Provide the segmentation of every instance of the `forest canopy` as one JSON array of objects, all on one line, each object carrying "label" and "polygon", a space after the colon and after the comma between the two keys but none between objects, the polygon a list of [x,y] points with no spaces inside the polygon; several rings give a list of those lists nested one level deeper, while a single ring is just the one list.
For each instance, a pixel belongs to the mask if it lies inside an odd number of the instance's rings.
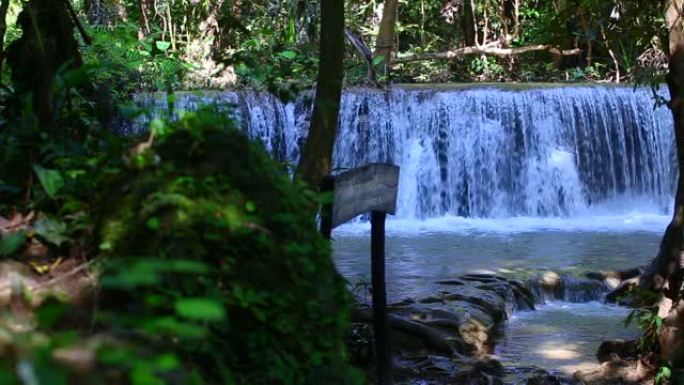
[{"label": "forest canopy", "polygon": [[[666,368],[677,381],[684,372],[682,295],[684,235],[684,31],[682,1],[601,0],[257,0],[0,0],[0,252],[6,308],[0,321],[0,379],[0,384],[67,384],[83,377],[83,384],[357,384],[372,376],[372,352],[352,352],[355,343],[370,346],[364,328],[350,328],[374,317],[355,300],[333,261],[329,240],[318,233],[318,207],[330,204],[331,194],[319,191],[320,182],[334,172],[333,155],[344,87],[386,90],[399,83],[500,82],[591,82],[669,85],[680,169],[674,214],[653,265],[629,272],[619,295],[644,295],[640,348],[651,375]],[[461,372],[488,383],[504,371],[502,364],[479,355],[487,351],[493,330],[508,317],[505,296],[534,309],[534,295],[517,281],[486,274],[449,282],[466,292],[398,303],[404,313],[392,318],[393,327],[413,336],[402,342],[423,353],[432,349],[474,367]],[[280,163],[243,131],[232,102],[189,111],[177,109],[177,90],[242,90],[281,101],[301,100],[306,132],[296,138],[299,164]],[[444,302],[446,297],[472,307],[428,325],[432,316],[417,317],[413,311],[423,305]],[[460,135],[441,129],[434,147],[414,142],[446,163],[448,135]],[[370,106],[364,105],[357,131],[368,127]],[[143,96],[165,106],[141,106],[134,101]],[[126,131],[140,117],[150,118],[142,129]],[[446,169],[438,170],[429,182],[446,181]],[[474,307],[485,322],[469,316]],[[446,202],[447,194],[434,189],[434,194]]]},{"label": "forest canopy", "polygon": [[[371,84],[369,65],[382,76],[382,81],[404,82],[485,81],[577,81],[600,80],[617,82],[634,80],[647,81],[664,70],[666,61],[663,45],[667,43],[662,4],[657,1],[616,0],[437,0],[397,1],[363,0],[346,3],[346,25],[351,44],[346,45],[346,84]],[[195,89],[238,87],[264,87],[283,95],[306,87],[315,79],[319,36],[319,8],[317,2],[297,0],[276,1],[176,0],[82,0],[73,4],[94,40],[84,54],[87,61],[108,65],[100,76],[121,79],[124,72],[133,80],[130,86],[136,90]],[[10,0],[6,19],[5,46],[19,36],[16,18],[20,8],[19,0]]]}]

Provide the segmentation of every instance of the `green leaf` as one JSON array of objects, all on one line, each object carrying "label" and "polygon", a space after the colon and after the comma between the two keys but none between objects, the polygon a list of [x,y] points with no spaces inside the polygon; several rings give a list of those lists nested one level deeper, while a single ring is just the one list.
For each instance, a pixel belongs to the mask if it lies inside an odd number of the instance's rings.
[{"label": "green leaf", "polygon": [[155,362],[155,366],[157,370],[162,371],[167,371],[174,370],[179,367],[179,362],[176,356],[170,353],[165,353],[167,354],[162,354],[156,357]]},{"label": "green leaf", "polygon": [[12,255],[19,251],[25,242],[27,237],[26,232],[22,231],[20,232],[13,233],[3,236],[0,240],[0,256],[7,257]]},{"label": "green leaf", "polygon": [[147,227],[152,230],[156,231],[159,230],[161,223],[159,219],[155,217],[151,217],[146,223]]},{"label": "green leaf", "polygon": [[626,326],[627,328],[633,319],[636,313],[636,310],[631,310],[628,315],[624,321],[625,328]]},{"label": "green leaf", "polygon": [[41,218],[36,223],[34,227],[35,233],[46,241],[59,247],[64,243],[69,241],[67,225],[64,222],[55,220],[48,218]]},{"label": "green leaf", "polygon": [[374,66],[378,65],[385,60],[385,59],[383,55],[380,55],[373,58],[373,64]]},{"label": "green leaf", "polygon": [[204,298],[183,298],[176,301],[175,306],[176,312],[181,316],[191,319],[203,321],[221,321],[225,319],[226,313],[224,308],[219,302]]},{"label": "green leaf", "polygon": [[67,310],[65,305],[54,298],[51,298],[42,305],[36,312],[38,324],[43,330],[47,330],[51,328],[65,315]]},{"label": "green leaf", "polygon": [[284,51],[279,54],[281,57],[287,59],[292,60],[296,58],[297,57],[297,53],[293,51],[291,51],[287,50],[289,51]]},{"label": "green leaf", "polygon": [[656,384],[660,384],[663,380],[668,380],[671,376],[671,370],[670,368],[666,366],[661,366],[655,378],[655,382]]},{"label": "green leaf", "polygon": [[167,125],[166,125],[164,121],[158,118],[154,118],[150,124],[150,129],[153,135],[158,138],[162,137],[166,134],[168,133],[169,129]]},{"label": "green leaf", "polygon": [[64,185],[64,181],[59,171],[55,170],[46,169],[38,165],[34,165],[33,167],[40,181],[43,188],[50,198],[54,198]]},{"label": "green leaf", "polygon": [[197,324],[179,321],[176,317],[164,317],[155,319],[143,327],[150,333],[172,333],[187,338],[200,339],[206,337],[207,332],[205,328],[197,327]]},{"label": "green leaf", "polygon": [[135,366],[131,374],[131,381],[132,385],[163,385],[166,383],[155,375],[152,368],[143,361],[138,361]]},{"label": "green leaf", "polygon": [[171,43],[170,42],[162,41],[156,41],[156,47],[161,51],[165,51],[169,49],[171,45]]}]

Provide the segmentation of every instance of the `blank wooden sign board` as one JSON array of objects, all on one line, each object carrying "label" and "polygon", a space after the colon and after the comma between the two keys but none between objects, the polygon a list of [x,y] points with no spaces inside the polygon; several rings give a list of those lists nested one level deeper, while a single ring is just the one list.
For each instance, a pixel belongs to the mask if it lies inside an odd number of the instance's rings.
[{"label": "blank wooden sign board", "polygon": [[371,212],[371,263],[373,299],[373,317],[378,376],[378,385],[388,385],[392,383],[392,373],[391,352],[388,335],[387,308],[385,273],[385,224],[386,214],[395,214],[399,175],[399,166],[382,163],[374,163],[342,173],[336,176],[330,176],[323,181],[322,190],[327,191],[333,191],[333,203],[323,208],[321,218],[321,232],[329,240],[332,229],[361,214]]}]

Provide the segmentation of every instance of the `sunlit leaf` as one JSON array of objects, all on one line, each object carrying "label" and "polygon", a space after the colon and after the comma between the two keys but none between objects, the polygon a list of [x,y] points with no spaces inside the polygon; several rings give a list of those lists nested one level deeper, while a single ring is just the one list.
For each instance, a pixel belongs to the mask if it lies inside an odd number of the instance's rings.
[{"label": "sunlit leaf", "polygon": [[64,181],[60,172],[56,170],[46,169],[38,165],[34,165],[33,167],[40,181],[43,188],[50,198],[54,198],[64,185]]},{"label": "sunlit leaf", "polygon": [[225,319],[226,313],[224,308],[219,302],[204,298],[183,298],[176,301],[175,307],[177,314],[186,318],[203,321],[221,321]]},{"label": "sunlit leaf", "polygon": [[162,41],[156,41],[156,47],[161,51],[165,51],[169,49],[171,45],[171,43],[170,42]]},{"label": "sunlit leaf", "polygon": [[63,222],[48,218],[41,218],[34,224],[34,232],[46,241],[59,247],[66,242],[69,241],[67,225]]},{"label": "sunlit leaf", "polygon": [[279,55],[283,58],[290,60],[292,60],[296,58],[297,57],[297,53],[293,51],[289,51],[289,50],[287,51],[281,51]]}]

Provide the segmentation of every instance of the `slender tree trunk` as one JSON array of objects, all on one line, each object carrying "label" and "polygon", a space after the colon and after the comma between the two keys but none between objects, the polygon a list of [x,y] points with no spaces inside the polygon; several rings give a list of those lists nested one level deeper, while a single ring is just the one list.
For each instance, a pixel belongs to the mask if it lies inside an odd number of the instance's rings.
[{"label": "slender tree trunk", "polygon": [[144,29],[144,35],[148,35],[151,34],[151,31],[149,23],[148,15],[149,11],[148,12],[149,6],[148,8],[147,1],[149,0],[140,0],[141,13],[143,21]]},{"label": "slender tree trunk", "polygon": [[514,37],[517,38],[521,35],[519,35],[520,21],[519,13],[520,7],[520,0],[515,0],[514,3]]},{"label": "slender tree trunk", "polygon": [[385,0],[384,5],[382,18],[379,27],[378,36],[376,42],[375,58],[382,57],[382,61],[380,63],[380,72],[386,76],[388,73],[388,64],[390,61],[394,46],[396,20],[398,0]]},{"label": "slender tree trunk", "polygon": [[582,29],[587,46],[586,53],[586,66],[591,66],[593,61],[593,42],[590,36],[590,31],[589,24],[586,17],[585,13],[580,9],[580,18]]},{"label": "slender tree trunk", "polygon": [[610,46],[604,26],[602,24],[601,29],[602,36],[608,50],[608,52],[613,62],[613,63],[615,70],[615,83],[620,83],[621,80],[621,76],[619,63],[615,54],[613,50]]},{"label": "slender tree trunk", "polygon": [[660,358],[671,364],[673,369],[674,381],[681,381],[681,371],[684,367],[684,303],[682,299],[682,277],[684,262],[682,229],[684,225],[684,29],[684,24],[680,11],[684,5],[684,0],[673,0],[668,3],[665,14],[667,26],[669,30],[669,71],[667,82],[671,98],[670,105],[674,123],[674,130],[679,171],[673,218],[663,237],[659,252],[653,264],[653,275],[651,285],[660,292],[660,299],[658,303],[658,313],[664,320],[664,325],[660,332]]},{"label": "slender tree trunk", "polygon": [[115,25],[118,22],[126,18],[126,14],[125,5],[118,0],[89,0],[85,2],[86,11],[90,25],[101,25],[111,27]]},{"label": "slender tree trunk", "polygon": [[5,49],[4,42],[7,29],[7,22],[6,20],[9,7],[10,0],[1,0],[0,7],[0,71],[1,71],[5,56]]},{"label": "slender tree trunk", "polygon": [[488,7],[488,1],[485,0],[483,10],[483,30],[481,44],[483,46],[487,44],[488,36],[489,32],[489,28]]},{"label": "slender tree trunk", "polygon": [[[474,40],[474,45],[479,46],[480,44],[478,40],[478,30],[476,14],[476,7],[475,2],[474,0],[470,0],[470,12],[472,19],[472,25]],[[464,0],[464,3],[468,2]]]},{"label": "slender tree trunk", "polygon": [[332,156],[334,143],[337,131],[339,107],[341,97],[344,73],[344,2],[340,0],[321,0],[321,27],[319,73],[316,89],[315,102],[309,131],[296,172],[296,178],[304,181],[312,187],[319,186],[323,178],[331,172]]},{"label": "slender tree trunk", "polygon": [[518,37],[519,31],[519,0],[503,0],[499,7],[499,18],[503,29],[505,40],[512,39]]},{"label": "slender tree trunk", "polygon": [[474,11],[472,7],[472,2],[469,0],[464,0],[462,3],[462,9],[460,23],[461,28],[461,32],[463,39],[463,46],[468,47],[477,45],[476,38],[476,31],[477,29],[475,24]]}]

